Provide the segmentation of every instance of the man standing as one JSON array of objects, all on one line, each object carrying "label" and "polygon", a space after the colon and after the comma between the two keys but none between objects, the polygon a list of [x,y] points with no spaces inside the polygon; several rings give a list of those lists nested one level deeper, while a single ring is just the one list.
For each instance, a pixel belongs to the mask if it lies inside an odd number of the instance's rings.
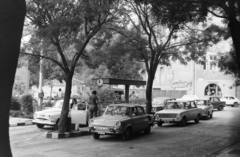
[{"label": "man standing", "polygon": [[98,99],[96,95],[98,93],[94,90],[93,92],[92,90],[92,94],[89,99],[89,105],[90,119],[94,117],[92,116],[97,117],[98,105],[97,107],[98,103]]}]

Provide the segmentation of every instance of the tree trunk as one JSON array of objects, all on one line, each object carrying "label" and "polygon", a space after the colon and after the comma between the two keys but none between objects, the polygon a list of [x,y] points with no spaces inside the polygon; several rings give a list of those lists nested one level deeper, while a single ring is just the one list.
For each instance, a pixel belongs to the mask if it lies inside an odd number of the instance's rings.
[{"label": "tree trunk", "polygon": [[228,28],[229,27],[233,42],[233,44],[234,46],[237,59],[238,66],[239,72],[240,70],[240,22],[236,20],[236,17],[230,17],[229,20]]},{"label": "tree trunk", "polygon": [[26,13],[26,5],[24,0],[1,0],[0,3],[0,77],[0,107],[0,157],[10,157],[12,156],[9,138],[9,113],[11,101],[12,89],[14,81],[20,48],[22,34],[25,15]]},{"label": "tree trunk", "polygon": [[155,73],[153,74],[150,73],[148,76],[147,84],[146,89],[146,110],[147,114],[150,114],[152,109],[152,89],[154,78]]},{"label": "tree trunk", "polygon": [[68,73],[70,74],[66,74],[66,85],[64,99],[63,106],[62,108],[60,120],[58,126],[58,131],[61,132],[67,132],[72,129],[68,127],[70,127],[71,127],[71,123],[70,126],[69,126],[68,122],[69,118],[68,119],[69,109],[69,103],[71,94],[72,82],[73,72]]}]

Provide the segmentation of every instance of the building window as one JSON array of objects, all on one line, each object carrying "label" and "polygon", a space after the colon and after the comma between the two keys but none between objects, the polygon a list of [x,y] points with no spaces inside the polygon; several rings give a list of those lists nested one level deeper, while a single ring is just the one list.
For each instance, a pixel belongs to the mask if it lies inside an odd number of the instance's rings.
[{"label": "building window", "polygon": [[206,57],[204,57],[203,60],[200,61],[200,63],[202,66],[203,70],[207,70],[207,66]]},{"label": "building window", "polygon": [[205,88],[204,95],[209,95],[222,96],[221,88],[216,84],[210,84]]},{"label": "building window", "polygon": [[211,55],[209,56],[210,70],[214,70],[214,71],[218,70],[217,63],[217,56],[215,55]]}]

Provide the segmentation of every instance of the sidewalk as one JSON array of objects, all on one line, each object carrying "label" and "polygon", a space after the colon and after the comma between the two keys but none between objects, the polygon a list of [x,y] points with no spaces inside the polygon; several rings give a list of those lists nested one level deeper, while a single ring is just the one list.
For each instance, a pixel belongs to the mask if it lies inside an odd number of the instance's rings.
[{"label": "sidewalk", "polygon": [[22,118],[13,117],[9,117],[9,127],[22,126],[28,125],[32,125],[32,119]]}]

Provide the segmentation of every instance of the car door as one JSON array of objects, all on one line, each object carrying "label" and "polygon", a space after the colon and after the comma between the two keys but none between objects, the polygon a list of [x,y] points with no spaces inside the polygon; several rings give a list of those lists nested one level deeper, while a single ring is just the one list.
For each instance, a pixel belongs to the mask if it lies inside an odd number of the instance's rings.
[{"label": "car door", "polygon": [[140,127],[141,120],[141,116],[138,116],[138,114],[137,107],[132,107],[131,110],[131,114],[132,128],[133,132],[137,132],[137,131],[141,130],[141,125]]},{"label": "car door", "polygon": [[77,124],[86,124],[88,120],[88,111],[86,103],[81,103],[74,105],[71,111],[71,117],[72,123]]},{"label": "car door", "polygon": [[138,125],[139,131],[144,130],[148,127],[149,121],[149,120],[142,107],[138,106],[140,107],[137,107],[139,122],[139,127]]},{"label": "car door", "polygon": [[235,103],[233,102],[237,102],[235,98],[231,96],[230,95],[228,104],[232,104],[231,105]]},{"label": "car door", "polygon": [[198,115],[199,111],[195,103],[196,102],[191,102],[192,116],[193,121]]},{"label": "car door", "polygon": [[193,115],[192,111],[191,104],[190,102],[186,102],[185,107],[186,105],[186,109],[185,114],[187,118],[187,120],[192,120],[193,119]]}]

